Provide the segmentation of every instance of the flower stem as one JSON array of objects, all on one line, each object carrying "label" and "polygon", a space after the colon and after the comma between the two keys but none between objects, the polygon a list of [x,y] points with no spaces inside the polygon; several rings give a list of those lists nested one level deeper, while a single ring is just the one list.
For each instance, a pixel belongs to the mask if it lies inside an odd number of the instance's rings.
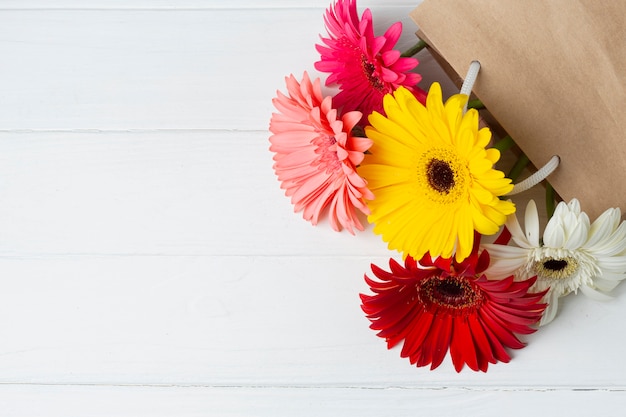
[{"label": "flower stem", "polygon": [[555,191],[551,184],[546,181],[546,209],[548,221],[553,215],[555,210]]},{"label": "flower stem", "polygon": [[509,149],[513,146],[515,145],[515,143],[511,137],[512,136],[508,135],[496,142],[491,147],[497,149],[501,152],[503,152]]},{"label": "flower stem", "polygon": [[507,177],[511,179],[514,183],[516,180],[529,163],[530,161],[528,157],[524,154],[521,154],[517,161],[509,173]]},{"label": "flower stem", "polygon": [[471,108],[478,110],[485,109],[485,107],[481,100],[478,99],[468,100],[468,109],[473,109]]},{"label": "flower stem", "polygon": [[424,40],[420,39],[414,46],[403,53],[402,52],[401,57],[412,57],[427,46],[426,42]]}]

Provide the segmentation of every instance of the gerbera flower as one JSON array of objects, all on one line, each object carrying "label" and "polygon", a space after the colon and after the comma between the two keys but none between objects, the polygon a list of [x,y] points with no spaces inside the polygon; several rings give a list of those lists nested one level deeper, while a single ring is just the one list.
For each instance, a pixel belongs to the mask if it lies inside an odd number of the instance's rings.
[{"label": "gerbera flower", "polygon": [[370,10],[366,8],[360,20],[357,13],[356,0],[338,0],[326,10],[325,23],[329,38],[321,38],[325,45],[315,45],[322,59],[315,63],[315,68],[320,71],[330,73],[326,81],[326,85],[338,84],[340,91],[334,98],[335,107],[341,108],[343,112],[355,110],[361,111],[365,117],[375,110],[382,113],[383,109],[382,103],[384,95],[393,91],[402,85],[408,88],[424,101],[425,93],[419,87],[414,87],[421,79],[420,74],[409,72],[418,65],[418,59],[402,57],[400,52],[393,49],[402,32],[402,25],[399,21],[389,27],[383,36],[374,36],[372,15]]},{"label": "gerbera flower", "polygon": [[[531,200],[527,206],[525,214],[525,233],[521,227],[516,217],[511,215],[505,224],[516,246],[497,244],[484,245],[491,253],[493,261],[488,272],[495,276],[504,276],[514,273],[520,280],[531,275],[537,275],[537,281],[532,290],[541,291],[549,289],[545,301],[549,304],[539,325],[544,325],[553,320],[557,312],[559,298],[580,289],[583,294],[599,299],[608,299],[607,293],[617,286],[626,276],[626,223],[620,222],[621,212],[616,208],[607,209],[592,225],[587,214],[581,211],[580,205],[577,199],[572,199],[568,204],[561,202],[557,205],[554,215],[548,222],[543,234],[543,245],[540,241],[539,218],[535,202]],[[503,239],[503,244],[509,239]]]},{"label": "gerbera flower", "polygon": [[460,263],[449,259],[439,258],[433,261],[427,253],[418,263],[410,256],[406,257],[404,266],[391,259],[389,272],[372,264],[372,270],[377,279],[364,278],[375,295],[361,295],[362,308],[372,323],[370,327],[379,331],[378,336],[385,338],[389,349],[403,341],[401,356],[409,359],[411,363],[419,367],[430,365],[431,370],[439,366],[449,350],[455,368],[458,373],[466,363],[471,370],[487,372],[488,363],[507,362],[511,359],[505,348],[519,349],[525,346],[515,334],[528,334],[536,331],[531,326],[539,320],[546,305],[538,303],[545,293],[533,294],[526,292],[536,279],[516,282],[512,276],[502,280],[488,280],[483,273],[489,262],[489,254],[484,250],[479,257],[475,249],[466,260]]},{"label": "gerbera flower", "polygon": [[288,96],[278,92],[272,102],[279,112],[271,115],[270,130],[273,134],[270,138],[270,150],[274,153],[274,169],[282,188],[286,190],[285,194],[290,197],[296,212],[303,211],[303,217],[315,225],[323,212],[328,209],[331,225],[336,230],[347,229],[350,233],[354,233],[353,228],[364,230],[356,212],[370,213],[363,199],[373,198],[372,193],[368,190],[366,181],[356,173],[355,168],[362,160],[365,152],[371,145],[371,140],[352,136],[351,131],[361,117],[360,112],[348,112],[339,118],[330,96],[323,98],[319,78],[312,83],[306,71],[300,84],[292,75],[286,78]]},{"label": "gerbera flower", "polygon": [[401,87],[392,94],[385,96],[384,105],[387,116],[374,112],[369,118],[370,125],[365,128],[367,136],[375,142],[357,171],[367,180],[375,198],[368,203],[371,213],[367,220],[375,224],[374,232],[382,235],[388,246],[414,258],[421,258],[427,251],[433,256],[451,257],[455,249],[457,262],[463,260],[472,250],[475,230],[484,235],[493,235],[515,209],[514,203],[498,199],[514,187],[503,173],[493,168],[500,156],[498,149],[485,149],[491,138],[489,128],[478,129],[478,112],[472,109],[463,114],[463,108],[467,100],[465,95],[454,95],[443,105],[440,85],[434,82],[429,91],[426,106],[419,103],[411,93]]}]

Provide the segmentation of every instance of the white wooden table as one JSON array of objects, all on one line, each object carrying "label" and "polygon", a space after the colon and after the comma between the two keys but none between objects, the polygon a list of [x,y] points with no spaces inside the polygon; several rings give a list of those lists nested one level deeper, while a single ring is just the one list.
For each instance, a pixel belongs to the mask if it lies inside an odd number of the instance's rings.
[{"label": "white wooden table", "polygon": [[[323,29],[322,15],[330,0],[85,0],[1,0],[0,5],[0,402],[1,416],[417,416],[623,416],[626,405],[626,323],[626,286],[618,287],[614,302],[600,303],[580,297],[565,298],[558,320],[525,339],[530,345],[513,353],[513,362],[491,366],[487,373],[455,372],[448,360],[434,372],[413,367],[376,337],[360,309],[358,293],[368,291],[362,278],[372,261],[382,266],[393,255],[371,230],[356,236],[333,232],[326,223],[314,228],[294,213],[274,176],[267,137],[272,98],[288,73],[312,72],[318,56],[313,46]],[[407,16],[418,0],[362,0],[359,8],[371,7],[379,29],[401,19],[406,27],[399,49],[412,45],[416,28]],[[425,54],[419,70],[431,77],[442,77]]]}]

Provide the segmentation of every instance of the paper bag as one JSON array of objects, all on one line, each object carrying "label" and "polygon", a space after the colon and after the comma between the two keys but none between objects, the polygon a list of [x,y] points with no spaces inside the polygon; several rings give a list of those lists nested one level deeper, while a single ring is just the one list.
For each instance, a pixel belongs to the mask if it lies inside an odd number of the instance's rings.
[{"label": "paper bag", "polygon": [[610,0],[477,0],[469,1],[447,0],[425,0],[410,14],[432,47],[441,54],[457,73],[464,76],[472,60],[478,60],[482,65],[473,91],[536,166],[542,166],[554,155],[560,155],[561,164],[548,180],[564,200],[579,198],[583,209],[593,218],[611,206],[626,210],[626,59],[626,2]]}]

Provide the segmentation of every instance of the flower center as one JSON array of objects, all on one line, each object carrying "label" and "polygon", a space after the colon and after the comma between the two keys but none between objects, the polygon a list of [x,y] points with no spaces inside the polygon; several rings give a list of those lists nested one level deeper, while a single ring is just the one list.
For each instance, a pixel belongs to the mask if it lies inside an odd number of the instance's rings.
[{"label": "flower center", "polygon": [[439,159],[431,159],[427,166],[427,177],[429,185],[435,190],[444,194],[448,194],[455,184],[455,174],[453,170],[447,162]]},{"label": "flower center", "polygon": [[579,265],[577,259],[570,257],[563,258],[547,258],[534,264],[534,267],[536,274],[544,278],[559,280],[568,278],[577,271]]},{"label": "flower center", "polygon": [[483,294],[469,279],[456,276],[449,276],[445,277],[433,276],[422,282],[418,289],[418,293],[422,302],[431,313],[442,312],[446,312],[450,314],[457,315],[476,310],[482,303],[484,298]]},{"label": "flower center", "polygon": [[327,135],[322,135],[313,140],[313,144],[317,146],[315,151],[319,156],[313,164],[329,173],[341,169],[341,162],[338,157],[337,152],[337,142],[334,136]]},{"label": "flower center", "polygon": [[376,74],[376,65],[368,61],[366,56],[362,54],[361,59],[361,63],[363,71],[370,85],[376,90],[380,92],[384,91],[385,87],[383,83],[380,79]]},{"label": "flower center", "polygon": [[451,204],[458,200],[465,193],[469,177],[469,171],[458,156],[453,150],[444,148],[431,148],[422,154],[417,161],[417,181],[419,188],[419,193],[424,195],[430,200],[438,204],[447,205]]},{"label": "flower center", "polygon": [[559,271],[565,269],[569,263],[565,260],[559,259],[560,260],[553,259],[551,259],[544,262],[543,265],[544,268],[553,271]]}]

